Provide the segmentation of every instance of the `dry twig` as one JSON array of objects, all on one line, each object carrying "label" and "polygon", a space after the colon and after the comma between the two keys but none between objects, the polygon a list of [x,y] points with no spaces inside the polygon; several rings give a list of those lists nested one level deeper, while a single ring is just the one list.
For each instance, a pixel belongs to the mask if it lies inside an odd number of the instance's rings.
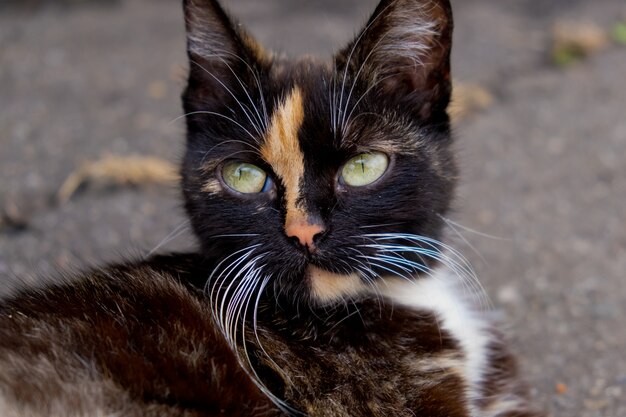
[{"label": "dry twig", "polygon": [[160,158],[145,156],[125,156],[105,155],[102,159],[85,163],[79,168],[68,176],[57,193],[57,198],[60,203],[68,201],[80,186],[88,182],[105,183],[123,186],[128,185],[140,185],[148,183],[172,183],[178,179],[177,168],[171,163]]}]

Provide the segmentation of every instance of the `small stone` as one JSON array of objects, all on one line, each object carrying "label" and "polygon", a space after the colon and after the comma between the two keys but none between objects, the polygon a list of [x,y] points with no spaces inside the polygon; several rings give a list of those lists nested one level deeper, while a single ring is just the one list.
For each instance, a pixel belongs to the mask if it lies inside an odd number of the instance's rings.
[{"label": "small stone", "polygon": [[556,384],[555,389],[555,390],[558,395],[562,395],[567,393],[568,391],[568,386],[565,384],[560,382]]},{"label": "small stone", "polygon": [[497,298],[499,302],[503,304],[512,305],[519,304],[522,300],[519,290],[515,286],[511,285],[506,285],[501,288],[497,293]]},{"label": "small stone", "polygon": [[156,100],[159,100],[165,97],[167,90],[166,84],[162,81],[155,81],[149,84],[147,92],[149,97]]},{"label": "small stone", "polygon": [[599,400],[585,399],[584,402],[585,407],[590,410],[600,410],[605,408],[608,406],[608,402],[605,400]]}]

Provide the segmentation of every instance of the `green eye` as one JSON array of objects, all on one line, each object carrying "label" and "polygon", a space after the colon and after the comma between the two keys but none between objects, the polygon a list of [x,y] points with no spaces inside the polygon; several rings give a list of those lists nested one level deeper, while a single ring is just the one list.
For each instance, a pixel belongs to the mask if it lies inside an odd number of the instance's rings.
[{"label": "green eye", "polygon": [[227,185],[234,190],[245,194],[262,192],[267,181],[267,175],[263,170],[256,166],[251,164],[239,162],[231,162],[223,166],[222,171],[222,178]]},{"label": "green eye", "polygon": [[369,153],[364,153],[350,159],[343,167],[341,173],[343,181],[348,185],[356,187],[364,186],[372,183],[381,177],[385,172],[389,163],[389,159],[384,153],[378,152],[373,152]]}]

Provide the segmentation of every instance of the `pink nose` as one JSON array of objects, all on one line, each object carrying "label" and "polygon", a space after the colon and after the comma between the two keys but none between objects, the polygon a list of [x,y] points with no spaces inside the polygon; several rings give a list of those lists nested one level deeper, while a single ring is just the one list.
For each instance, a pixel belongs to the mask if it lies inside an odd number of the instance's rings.
[{"label": "pink nose", "polygon": [[324,232],[324,228],[321,224],[311,223],[305,220],[297,219],[288,222],[285,226],[285,232],[288,237],[293,237],[297,238],[301,245],[305,246],[311,249],[315,249],[314,241],[315,237]]}]

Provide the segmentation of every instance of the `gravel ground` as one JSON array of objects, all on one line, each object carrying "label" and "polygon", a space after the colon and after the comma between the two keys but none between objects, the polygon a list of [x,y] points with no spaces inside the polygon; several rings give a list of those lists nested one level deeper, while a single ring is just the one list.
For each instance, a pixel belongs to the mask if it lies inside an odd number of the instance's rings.
[{"label": "gravel ground", "polygon": [[[493,93],[495,104],[456,125],[464,177],[454,221],[475,232],[456,227],[463,237],[451,236],[473,263],[496,308],[502,311],[537,404],[555,417],[626,417],[626,288],[624,276],[626,262],[626,48],[612,45],[565,69],[550,65],[551,30],[556,21],[591,22],[607,28],[626,15],[624,0],[551,1],[529,0],[453,0],[457,25],[453,60],[455,77],[462,82],[479,84]],[[180,249],[192,246],[176,186],[117,187],[87,186],[62,206],[53,199],[64,179],[82,163],[109,154],[154,155],[176,163],[183,149],[182,122],[169,123],[180,114],[179,96],[185,72],[183,25],[179,2],[160,0],[0,2],[0,211],[0,276],[32,277],[61,268],[87,265],[147,253],[175,230],[181,231],[162,248]],[[267,44],[293,54],[305,53],[326,54],[349,38],[376,1],[234,0],[224,2]],[[0,282],[0,293],[8,291],[9,284]]]}]

